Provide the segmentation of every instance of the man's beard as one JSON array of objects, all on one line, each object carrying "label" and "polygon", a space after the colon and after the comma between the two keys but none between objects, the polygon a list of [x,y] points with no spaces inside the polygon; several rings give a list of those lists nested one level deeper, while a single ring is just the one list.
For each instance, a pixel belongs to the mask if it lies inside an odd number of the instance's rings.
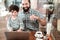
[{"label": "man's beard", "polygon": [[27,8],[26,10],[23,6],[23,10],[24,12],[28,12],[30,8],[31,7],[27,7]]}]

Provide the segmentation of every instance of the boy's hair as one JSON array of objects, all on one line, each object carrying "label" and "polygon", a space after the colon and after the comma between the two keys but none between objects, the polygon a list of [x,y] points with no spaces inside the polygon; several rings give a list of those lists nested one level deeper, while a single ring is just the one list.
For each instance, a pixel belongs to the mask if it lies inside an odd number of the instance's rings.
[{"label": "boy's hair", "polygon": [[13,9],[13,11],[17,11],[18,12],[19,11],[19,7],[15,5],[11,5],[9,8],[9,12],[11,12]]}]

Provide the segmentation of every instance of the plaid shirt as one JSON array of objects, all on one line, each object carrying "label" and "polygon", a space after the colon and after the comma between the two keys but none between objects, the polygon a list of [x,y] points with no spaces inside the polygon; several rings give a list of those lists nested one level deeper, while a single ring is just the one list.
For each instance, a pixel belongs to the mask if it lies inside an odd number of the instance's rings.
[{"label": "plaid shirt", "polygon": [[19,29],[20,27],[20,21],[18,17],[14,20],[10,17],[9,18],[7,22],[7,28],[10,32],[10,30],[15,31]]},{"label": "plaid shirt", "polygon": [[45,17],[39,12],[32,9],[30,9],[29,12],[25,13],[26,12],[21,11],[18,15],[20,19],[20,28],[22,28],[26,30],[37,30],[35,31],[39,30],[39,23],[35,18],[34,22],[33,20],[30,20],[30,16],[33,15],[40,17],[41,19]]}]

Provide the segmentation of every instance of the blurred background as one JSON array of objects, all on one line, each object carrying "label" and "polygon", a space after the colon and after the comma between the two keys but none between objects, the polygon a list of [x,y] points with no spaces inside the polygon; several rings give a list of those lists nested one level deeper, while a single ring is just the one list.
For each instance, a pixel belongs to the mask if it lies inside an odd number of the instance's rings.
[{"label": "blurred background", "polygon": [[[9,17],[10,13],[9,14],[8,7],[12,4],[17,5],[20,9],[21,10],[22,10],[22,6],[21,1],[23,0],[0,0],[0,40],[5,40],[5,36],[4,33],[6,30],[6,20],[7,18],[5,17]],[[48,3],[48,2],[52,4],[54,4],[54,9],[55,7],[54,12],[55,13],[59,16],[57,16],[58,20],[60,17],[60,0],[31,0],[31,8],[39,11],[44,14],[46,13],[46,6]],[[56,39],[54,40],[56,40],[60,39],[60,32],[57,32],[60,31],[60,26],[57,26],[56,28],[57,30],[56,29],[54,33],[56,33],[55,35],[56,37],[55,36]],[[57,24],[60,25],[59,23],[60,21],[59,19]]]}]

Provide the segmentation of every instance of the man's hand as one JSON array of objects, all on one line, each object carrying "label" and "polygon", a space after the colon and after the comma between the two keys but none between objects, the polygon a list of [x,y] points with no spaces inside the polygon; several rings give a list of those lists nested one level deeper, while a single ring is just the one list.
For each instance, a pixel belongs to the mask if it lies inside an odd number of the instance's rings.
[{"label": "man's hand", "polygon": [[42,19],[40,17],[33,15],[31,15],[30,18],[30,20],[34,20],[32,21],[37,20],[39,21],[39,25],[40,24],[43,26],[47,25],[46,24],[46,18]]},{"label": "man's hand", "polygon": [[31,15],[30,18],[30,20],[34,20],[39,18],[38,17],[34,15]]}]

